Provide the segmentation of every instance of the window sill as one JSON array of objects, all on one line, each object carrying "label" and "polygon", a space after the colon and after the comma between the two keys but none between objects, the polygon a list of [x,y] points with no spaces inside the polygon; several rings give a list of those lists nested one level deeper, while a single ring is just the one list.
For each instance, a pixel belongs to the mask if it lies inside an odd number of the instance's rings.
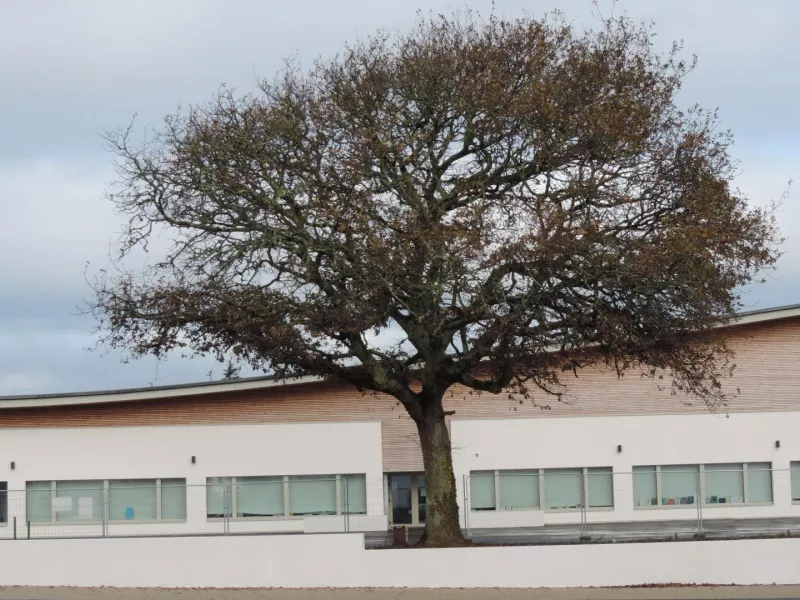
[{"label": "window sill", "polygon": [[133,525],[140,524],[174,524],[185,523],[188,521],[185,519],[178,519],[146,520],[142,519],[142,520],[131,519],[129,520],[113,520],[108,522],[109,525],[116,525],[129,524]]},{"label": "window sill", "polygon": [[[774,502],[752,502],[748,503],[724,503],[704,504],[700,505],[703,510],[711,508],[747,508],[763,506],[774,506]],[[634,510],[664,510],[687,509],[696,511],[698,507],[698,504],[690,504],[686,505],[666,505],[644,506],[633,506]],[[793,502],[793,504],[800,504],[800,502]]]},{"label": "window sill", "polygon": [[[550,513],[580,513],[582,509],[580,508],[555,508],[549,509],[545,508],[543,512]],[[614,511],[614,507],[587,507],[584,512],[605,512]]]}]

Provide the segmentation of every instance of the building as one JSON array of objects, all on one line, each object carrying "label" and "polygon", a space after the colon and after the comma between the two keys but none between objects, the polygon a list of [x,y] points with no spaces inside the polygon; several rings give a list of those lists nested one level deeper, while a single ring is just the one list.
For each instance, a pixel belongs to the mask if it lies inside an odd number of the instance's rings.
[{"label": "building", "polygon": [[[309,377],[285,382],[263,377],[189,385],[95,393],[7,397],[0,399],[0,488],[9,492],[0,495],[0,537],[112,535],[172,535],[210,533],[351,531],[386,532],[391,526],[423,524],[426,502],[422,462],[414,425],[396,401]],[[674,396],[649,379],[622,377],[594,367],[567,382],[567,397],[546,407],[454,388],[446,399],[447,408],[455,411],[450,423],[462,522],[469,528],[537,527],[548,524],[696,519],[700,504],[705,519],[800,517],[800,305],[744,314],[726,331],[738,365],[732,383],[741,390],[724,411],[710,413],[704,405]]]}]

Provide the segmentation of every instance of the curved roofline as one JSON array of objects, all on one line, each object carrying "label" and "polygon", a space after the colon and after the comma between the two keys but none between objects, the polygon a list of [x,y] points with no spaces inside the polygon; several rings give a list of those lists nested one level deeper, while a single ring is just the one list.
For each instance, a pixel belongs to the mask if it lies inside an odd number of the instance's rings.
[{"label": "curved roofline", "polygon": [[[114,390],[50,394],[0,396],[0,409],[88,404],[151,400],[270,388],[284,385],[291,386],[325,381],[320,377],[307,375],[285,378],[274,376],[259,376],[224,380],[161,386],[154,386]],[[732,327],[795,317],[800,317],[800,304],[793,304],[738,313],[734,321],[724,327]]]}]

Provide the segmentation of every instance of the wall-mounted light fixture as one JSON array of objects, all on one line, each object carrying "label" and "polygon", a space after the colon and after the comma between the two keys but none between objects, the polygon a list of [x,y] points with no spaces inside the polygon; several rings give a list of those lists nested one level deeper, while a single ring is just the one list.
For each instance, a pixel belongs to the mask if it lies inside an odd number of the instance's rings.
[{"label": "wall-mounted light fixture", "polygon": [[196,456],[191,456],[191,464],[196,464]]},{"label": "wall-mounted light fixture", "polygon": [[10,468],[11,470],[15,470],[15,463],[16,462],[12,461],[10,463]]},{"label": "wall-mounted light fixture", "polygon": [[775,443],[775,447],[776,449],[780,448],[781,444],[779,440],[778,439]]},{"label": "wall-mounted light fixture", "polygon": [[617,445],[617,452],[620,453],[622,452],[622,445]]}]

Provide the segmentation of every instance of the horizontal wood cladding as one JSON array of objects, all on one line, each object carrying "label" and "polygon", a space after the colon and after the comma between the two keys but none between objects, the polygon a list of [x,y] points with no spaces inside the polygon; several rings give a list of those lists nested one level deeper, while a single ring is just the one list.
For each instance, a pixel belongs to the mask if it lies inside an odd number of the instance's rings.
[{"label": "horizontal wood cladding", "polygon": [[[346,384],[310,383],[296,386],[278,386],[259,390],[178,397],[156,400],[87,405],[0,409],[0,428],[49,427],[92,427],[251,423],[341,422],[378,421],[382,423],[383,460],[386,471],[423,470],[415,425],[394,398],[369,393],[363,394]],[[708,411],[701,401],[670,394],[668,383],[655,381],[630,373],[619,379],[611,372],[598,368],[586,368],[576,376],[565,374],[566,394],[561,401],[542,393],[535,394],[532,401],[500,395],[481,394],[459,387],[451,388],[445,400],[447,410],[455,410],[454,419],[566,417],[692,413]],[[800,410],[800,318],[759,324],[734,329],[728,342],[736,353],[735,377],[726,384],[731,389],[740,388],[740,394],[731,399],[724,412],[743,412]]]}]

